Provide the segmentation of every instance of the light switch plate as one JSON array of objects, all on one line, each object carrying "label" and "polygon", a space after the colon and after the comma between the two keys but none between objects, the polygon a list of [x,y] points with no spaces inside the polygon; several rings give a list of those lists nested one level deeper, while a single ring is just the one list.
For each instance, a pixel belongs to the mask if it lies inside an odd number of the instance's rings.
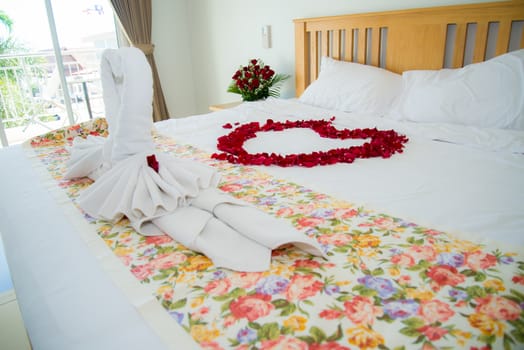
[{"label": "light switch plate", "polygon": [[269,25],[264,25],[262,28],[261,32],[262,34],[262,47],[266,49],[272,48],[271,47],[271,26]]}]

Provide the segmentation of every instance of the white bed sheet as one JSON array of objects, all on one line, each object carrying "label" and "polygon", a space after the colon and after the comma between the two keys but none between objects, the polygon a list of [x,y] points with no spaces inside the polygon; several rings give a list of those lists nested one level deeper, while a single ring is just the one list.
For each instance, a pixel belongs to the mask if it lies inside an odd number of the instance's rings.
[{"label": "white bed sheet", "polygon": [[[524,212],[522,202],[524,195],[524,138],[523,133],[467,128],[458,129],[449,125],[414,125],[365,116],[357,116],[309,107],[292,100],[270,100],[263,102],[246,103],[234,109],[188,118],[165,121],[156,124],[159,131],[210,152],[216,151],[216,138],[231,131],[220,127],[227,122],[246,122],[252,120],[318,119],[336,116],[335,125],[342,127],[366,127],[392,128],[409,136],[404,153],[395,155],[390,159],[357,159],[355,163],[309,168],[259,167],[264,171],[362,206],[413,221],[419,224],[469,237],[474,236],[476,241],[492,241],[524,247]],[[0,227],[24,319],[35,349],[143,349],[145,345],[149,349],[194,348],[194,343],[152,297],[153,293],[143,288],[119,262],[98,237],[84,237],[75,233],[82,221],[79,212],[73,213],[70,201],[59,202],[41,182],[46,175],[31,167],[27,154],[20,145],[0,152],[0,164],[9,164],[0,175]],[[341,141],[316,139],[312,142],[309,130],[294,131],[271,143],[279,149],[298,152],[308,145],[310,150],[332,146]],[[263,135],[250,142],[250,147],[262,149],[260,142],[278,135]],[[70,216],[64,221],[64,208],[68,208]],[[431,141],[435,138],[448,141]]]},{"label": "white bed sheet", "polygon": [[[421,124],[395,121],[368,115],[359,115],[322,109],[303,104],[295,100],[270,99],[265,101],[244,103],[235,108],[189,118],[173,119],[156,124],[157,130],[178,140],[210,152],[216,152],[217,138],[232,131],[221,127],[226,123],[273,120],[328,119],[335,115],[334,125],[340,128],[375,127],[382,129],[393,129],[408,136],[410,140],[405,146],[404,153],[394,155],[388,159],[357,159],[353,164],[340,164],[308,168],[296,167],[284,168],[273,166],[258,168],[277,177],[287,179],[316,190],[373,210],[405,219],[424,226],[484,242],[524,246],[524,131],[485,129],[447,124]],[[310,130],[288,130],[284,133],[266,133],[246,142],[246,149],[251,152],[265,151],[306,152],[350,143],[355,141],[328,140],[318,137]]]},{"label": "white bed sheet", "polygon": [[0,228],[13,281],[24,322],[34,349],[57,350],[83,349],[90,350],[138,349],[164,350],[177,348],[177,344],[191,350],[194,345],[187,333],[173,323],[172,319],[154,298],[153,293],[137,283],[138,282],[96,235],[86,235],[90,230],[80,226],[87,224],[81,214],[63,194],[53,191],[45,180],[49,175],[37,168],[32,168],[27,152],[19,145],[0,151],[0,162],[3,166],[0,175]]}]

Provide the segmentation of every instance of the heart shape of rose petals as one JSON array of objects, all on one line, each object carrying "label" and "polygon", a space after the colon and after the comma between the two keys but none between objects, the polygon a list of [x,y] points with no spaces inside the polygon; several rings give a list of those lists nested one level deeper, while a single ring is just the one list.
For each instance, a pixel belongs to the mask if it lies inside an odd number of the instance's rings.
[{"label": "heart shape of rose petals", "polygon": [[[254,165],[275,165],[283,167],[295,166],[312,167],[318,165],[326,165],[338,163],[352,163],[355,159],[377,157],[387,158],[396,153],[401,153],[408,138],[404,135],[399,134],[393,130],[379,130],[375,128],[355,129],[337,129],[332,124],[334,117],[329,120],[306,120],[279,122],[268,119],[265,124],[261,125],[257,121],[240,125],[228,134],[218,138],[217,148],[223,152],[212,154],[212,158],[227,161],[235,164]],[[244,148],[244,143],[248,140],[256,137],[257,132],[281,131],[293,128],[309,128],[316,132],[319,136],[334,139],[371,139],[361,145],[315,152],[283,155],[272,153],[249,153]],[[232,129],[232,125],[228,123],[222,126],[227,129]]]}]

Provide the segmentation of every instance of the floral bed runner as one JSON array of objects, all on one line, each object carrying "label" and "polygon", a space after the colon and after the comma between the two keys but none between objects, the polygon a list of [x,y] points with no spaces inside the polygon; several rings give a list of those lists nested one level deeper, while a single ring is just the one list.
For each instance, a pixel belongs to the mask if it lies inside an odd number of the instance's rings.
[{"label": "floral bed runner", "polygon": [[[524,348],[524,260],[521,246],[517,252],[504,251],[453,238],[449,235],[389,216],[369,211],[289,182],[276,179],[255,169],[212,159],[206,154],[190,146],[178,144],[163,136],[155,135],[158,149],[183,158],[197,159],[218,168],[222,175],[221,189],[254,204],[271,215],[287,219],[301,232],[315,238],[329,254],[329,260],[312,257],[292,247],[284,247],[273,252],[271,271],[261,273],[242,273],[214,267],[209,259],[182,246],[167,236],[149,237],[140,236],[124,220],[114,225],[87,217],[96,233],[141,283],[147,285],[165,309],[192,337],[204,349],[401,349],[405,348],[444,349]],[[65,146],[76,136],[107,133],[104,119],[61,129],[33,139],[31,145],[49,172],[73,202],[79,193],[91,183],[88,179],[64,181],[65,163],[69,156]]]}]

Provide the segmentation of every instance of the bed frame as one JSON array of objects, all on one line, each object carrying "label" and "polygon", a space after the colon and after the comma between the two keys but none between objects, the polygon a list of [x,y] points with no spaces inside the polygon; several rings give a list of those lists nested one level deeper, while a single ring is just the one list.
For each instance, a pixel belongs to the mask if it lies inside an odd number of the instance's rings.
[{"label": "bed frame", "polygon": [[458,68],[470,63],[480,62],[495,56],[520,48],[524,48],[524,0],[510,1],[380,12],[301,19],[294,20],[295,28],[295,57],[296,95],[300,96],[304,90],[318,75],[321,56],[328,56],[341,60],[377,66],[399,73],[409,70],[420,69]]}]

